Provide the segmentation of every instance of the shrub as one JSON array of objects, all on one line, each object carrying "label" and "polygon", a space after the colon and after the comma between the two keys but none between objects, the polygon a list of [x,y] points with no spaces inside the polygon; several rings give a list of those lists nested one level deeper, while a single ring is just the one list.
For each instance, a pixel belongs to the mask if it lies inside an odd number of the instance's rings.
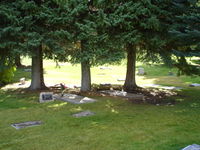
[{"label": "shrub", "polygon": [[7,67],[3,69],[0,69],[0,85],[4,85],[11,82],[14,76],[14,73],[16,69],[15,67]]}]

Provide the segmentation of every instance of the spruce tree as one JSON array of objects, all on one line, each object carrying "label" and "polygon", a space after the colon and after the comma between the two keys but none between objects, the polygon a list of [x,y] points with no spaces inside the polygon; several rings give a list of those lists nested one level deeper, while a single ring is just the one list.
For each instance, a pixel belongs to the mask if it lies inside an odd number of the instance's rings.
[{"label": "spruce tree", "polygon": [[0,4],[0,19],[1,17],[0,26],[0,84],[5,84],[11,81],[13,74],[15,64],[14,60],[16,51],[17,51],[18,43],[20,41],[19,36],[20,31],[21,33],[21,29],[18,25],[19,21],[18,23],[19,12],[13,8],[12,2],[8,1],[1,1]]},{"label": "spruce tree", "polygon": [[195,66],[191,64],[189,64],[186,58],[195,56],[196,57],[200,57],[200,25],[199,27],[200,21],[200,7],[198,1],[193,1],[188,4],[189,5],[186,10],[187,10],[184,14],[176,16],[176,23],[172,28],[170,32],[172,34],[173,38],[176,42],[176,48],[173,49],[173,54],[177,57],[177,61],[176,65],[179,69],[180,70],[179,74],[194,75],[200,75],[200,71],[197,66]]},{"label": "spruce tree", "polygon": [[[103,11],[103,8],[99,7],[95,2],[91,1],[74,0],[70,0],[65,3],[66,5],[66,13],[70,19],[68,20],[63,20],[64,25],[62,26],[64,31],[68,31],[70,39],[67,39],[67,41],[71,41],[71,48],[67,48],[66,53],[67,52],[66,56],[68,55],[71,57],[67,60],[74,64],[81,63],[81,91],[86,92],[91,90],[91,78],[90,67],[100,65],[107,63],[112,63],[120,61],[123,57],[123,53],[115,46],[115,47],[109,42],[114,41],[111,37],[107,32],[108,28],[106,23],[107,19]],[[118,45],[117,43],[116,41],[116,45]],[[65,27],[68,26],[68,28]]]}]

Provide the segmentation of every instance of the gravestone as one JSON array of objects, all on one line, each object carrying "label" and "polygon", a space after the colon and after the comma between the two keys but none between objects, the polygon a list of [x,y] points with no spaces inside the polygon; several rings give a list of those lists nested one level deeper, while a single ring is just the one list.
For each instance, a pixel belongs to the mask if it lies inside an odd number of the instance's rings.
[{"label": "gravestone", "polygon": [[144,84],[140,87],[150,87],[163,89],[168,90],[177,90],[184,89],[182,87],[168,86],[164,86],[157,84]]},{"label": "gravestone", "polygon": [[136,74],[141,75],[145,75],[145,73],[144,68],[140,67],[138,69],[138,73]]},{"label": "gravestone", "polygon": [[183,150],[200,150],[200,145],[195,144],[191,144],[193,145],[190,145],[182,149]]},{"label": "gravestone", "polygon": [[18,130],[19,129],[28,127],[37,126],[41,125],[43,123],[40,121],[27,121],[29,122],[25,122],[19,123],[11,124],[11,126]]},{"label": "gravestone", "polygon": [[100,93],[106,94],[112,96],[117,96],[130,99],[131,100],[144,100],[144,95],[138,94],[128,93],[123,91],[113,90],[107,90],[103,91],[100,91]]},{"label": "gravestone", "polygon": [[194,84],[191,84],[188,86],[193,87],[200,87],[200,84],[196,83],[192,83]]},{"label": "gravestone", "polygon": [[90,98],[74,94],[65,94],[62,96],[58,95],[60,94],[56,94],[55,93],[54,98],[60,100],[67,102],[69,102],[73,104],[79,104],[90,103],[98,101],[97,100]]},{"label": "gravestone", "polygon": [[40,103],[47,102],[54,101],[53,94],[53,92],[42,92],[40,93],[40,97],[39,101]]},{"label": "gravestone", "polygon": [[95,114],[95,113],[92,112],[88,110],[86,111],[80,112],[72,115],[72,116],[77,118],[82,117],[91,116]]},{"label": "gravestone", "polygon": [[117,79],[117,81],[122,81],[122,82],[126,80],[124,79]]},{"label": "gravestone", "polygon": [[20,80],[20,85],[24,85],[25,83],[25,78],[20,78],[19,82]]},{"label": "gravestone", "polygon": [[110,89],[112,85],[109,83],[102,83],[104,84],[101,83],[99,87],[100,90],[110,90]]},{"label": "gravestone", "polygon": [[113,68],[109,67],[105,67],[103,66],[99,68],[102,70],[111,70]]},{"label": "gravestone", "polygon": [[174,73],[170,71],[168,72],[168,76],[174,76]]},{"label": "gravestone", "polygon": [[102,76],[107,75],[104,73],[98,73],[100,74],[96,74]]},{"label": "gravestone", "polygon": [[24,69],[25,72],[31,72],[31,69],[27,68],[29,69]]}]

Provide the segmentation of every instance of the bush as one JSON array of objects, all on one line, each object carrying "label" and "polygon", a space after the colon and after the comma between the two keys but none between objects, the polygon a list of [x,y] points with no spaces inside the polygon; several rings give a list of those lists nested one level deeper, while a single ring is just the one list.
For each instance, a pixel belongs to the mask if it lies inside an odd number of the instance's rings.
[{"label": "bush", "polygon": [[14,76],[14,73],[16,69],[15,67],[7,67],[9,68],[1,69],[0,72],[0,85],[4,85],[11,82]]}]

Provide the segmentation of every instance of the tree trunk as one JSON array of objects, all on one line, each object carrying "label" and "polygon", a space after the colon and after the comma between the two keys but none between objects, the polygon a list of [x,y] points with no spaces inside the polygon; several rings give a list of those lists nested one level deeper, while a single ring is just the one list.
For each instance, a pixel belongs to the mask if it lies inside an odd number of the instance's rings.
[{"label": "tree trunk", "polygon": [[127,48],[127,68],[126,77],[124,85],[124,90],[127,92],[132,92],[137,88],[135,76],[136,64],[136,47],[131,45],[128,45]]},{"label": "tree trunk", "polygon": [[17,68],[19,68],[23,66],[21,63],[20,55],[17,55],[15,58],[15,64]]},{"label": "tree trunk", "polygon": [[81,92],[87,92],[91,90],[91,76],[90,69],[90,65],[88,61],[83,61],[85,62],[81,62],[81,71],[82,75],[81,78]]},{"label": "tree trunk", "polygon": [[[90,64],[89,59],[85,60],[84,59],[81,63],[81,92],[86,92],[91,91],[91,79]],[[85,46],[87,43],[87,41],[86,40],[82,40],[81,43],[81,51],[83,52],[87,51]]]},{"label": "tree trunk", "polygon": [[42,47],[41,45],[35,50],[35,54],[36,55],[32,56],[32,71],[31,84],[29,88],[31,90],[38,90],[47,89],[47,88],[44,83],[43,70],[43,58],[42,51]]}]

